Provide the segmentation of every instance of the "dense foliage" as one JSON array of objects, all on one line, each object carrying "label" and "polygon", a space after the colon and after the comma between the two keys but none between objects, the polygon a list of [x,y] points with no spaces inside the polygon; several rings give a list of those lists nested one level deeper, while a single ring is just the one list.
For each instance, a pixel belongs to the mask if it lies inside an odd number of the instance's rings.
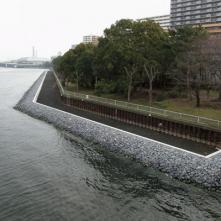
[{"label": "dense foliage", "polygon": [[[148,100],[150,105],[152,104],[153,88],[167,89],[176,88],[180,90],[185,89],[187,97],[191,98],[195,95],[198,107],[200,104],[200,90],[217,83],[215,80],[211,85],[211,76],[219,76],[220,70],[216,68],[214,56],[214,49],[211,54],[211,48],[218,49],[211,46],[208,52],[208,34],[203,28],[187,26],[166,32],[159,25],[152,21],[137,21],[124,19],[117,22],[104,31],[104,36],[100,38],[97,46],[90,44],[79,44],[75,49],[71,49],[62,56],[53,60],[53,65],[56,72],[59,73],[63,83],[72,82],[76,85],[76,89],[82,88],[87,89],[94,89],[97,94],[112,93],[124,94],[130,102],[132,94],[139,90],[148,93],[149,97]],[[219,83],[218,89],[221,84]]]}]

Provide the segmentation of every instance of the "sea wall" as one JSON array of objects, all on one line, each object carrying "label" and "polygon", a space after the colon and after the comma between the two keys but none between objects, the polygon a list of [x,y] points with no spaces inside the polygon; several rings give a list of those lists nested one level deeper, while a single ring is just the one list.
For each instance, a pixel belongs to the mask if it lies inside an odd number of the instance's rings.
[{"label": "sea wall", "polygon": [[37,103],[36,99],[44,79],[44,73],[39,78],[25,94],[15,107],[15,109],[19,110],[35,118],[40,119],[52,124],[56,127],[83,138],[98,143],[108,150],[123,154],[133,158],[145,164],[145,165],[153,167],[173,177],[178,179],[198,183],[210,187],[221,187],[221,151],[209,157],[206,157],[186,151],[149,139],[142,137],[111,127],[65,112]]}]

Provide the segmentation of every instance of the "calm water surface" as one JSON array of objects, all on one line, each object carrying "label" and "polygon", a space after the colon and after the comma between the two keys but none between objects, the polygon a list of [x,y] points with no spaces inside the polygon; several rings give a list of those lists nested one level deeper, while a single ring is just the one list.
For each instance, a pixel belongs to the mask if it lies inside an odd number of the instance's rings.
[{"label": "calm water surface", "polygon": [[0,221],[30,221],[34,220],[45,221],[81,220],[122,221],[146,221],[201,220],[221,220],[221,191],[210,191],[191,185],[181,183],[166,176],[150,168],[145,167],[131,160],[106,151],[102,148],[77,138],[71,139],[63,132],[56,129],[52,126],[23,114],[13,109],[13,107],[41,73],[43,70],[32,70],[0,69]]}]

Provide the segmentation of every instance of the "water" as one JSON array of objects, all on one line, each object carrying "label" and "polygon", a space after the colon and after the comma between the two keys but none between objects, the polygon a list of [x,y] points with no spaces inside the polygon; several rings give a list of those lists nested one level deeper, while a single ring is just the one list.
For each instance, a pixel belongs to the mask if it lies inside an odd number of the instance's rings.
[{"label": "water", "polygon": [[211,191],[189,184],[182,183],[152,169],[113,153],[106,151],[101,147],[79,139],[66,134],[45,123],[25,115],[13,109],[13,107],[23,94],[40,75],[41,70],[32,70],[0,69],[0,171],[0,221],[30,221],[34,220],[47,221],[79,220],[124,221],[146,221],[201,220],[221,220],[221,191]]}]

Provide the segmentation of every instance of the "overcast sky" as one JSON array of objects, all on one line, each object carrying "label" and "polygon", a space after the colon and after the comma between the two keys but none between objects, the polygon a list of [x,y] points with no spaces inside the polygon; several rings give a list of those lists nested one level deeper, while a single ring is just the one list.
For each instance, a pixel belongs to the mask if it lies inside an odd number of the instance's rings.
[{"label": "overcast sky", "polygon": [[116,21],[122,18],[128,18],[135,19],[152,16],[168,14],[170,10],[170,0],[85,0],[1,0],[0,9],[0,60],[12,59],[32,55],[32,46],[35,46],[38,52],[38,57],[50,57],[57,54],[58,51],[64,52],[69,49],[72,44],[81,43],[83,35],[93,34],[98,35],[102,35],[104,29]]}]

